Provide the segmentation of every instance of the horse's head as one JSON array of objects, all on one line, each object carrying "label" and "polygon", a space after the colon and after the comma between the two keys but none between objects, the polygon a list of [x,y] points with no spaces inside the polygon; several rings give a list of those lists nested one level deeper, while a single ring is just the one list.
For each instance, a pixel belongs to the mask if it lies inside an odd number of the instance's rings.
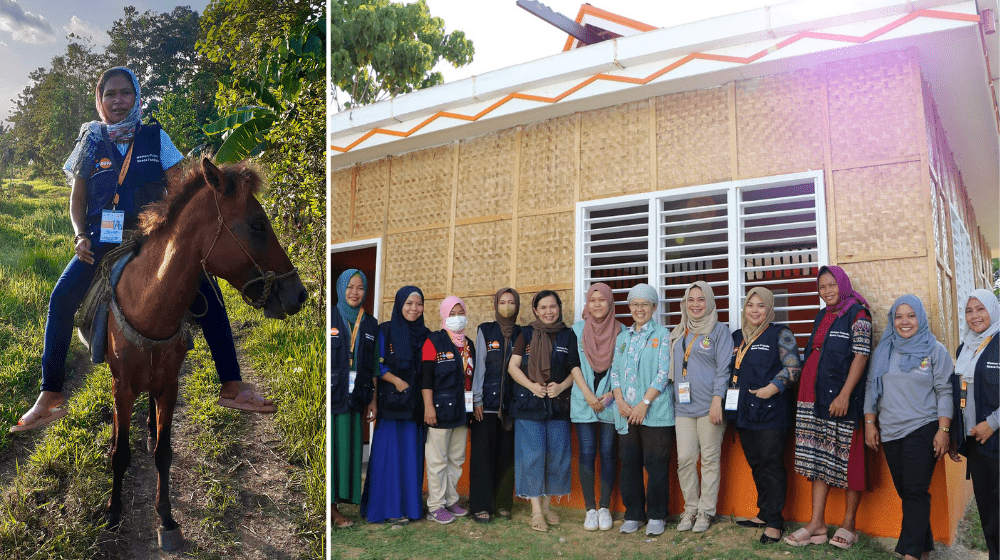
[{"label": "horse's head", "polygon": [[260,176],[250,165],[238,164],[218,168],[207,158],[202,160],[201,171],[211,196],[205,202],[213,211],[217,209],[221,220],[205,255],[205,266],[208,271],[224,279],[240,291],[245,301],[256,308],[262,309],[266,317],[282,319],[299,311],[307,298],[308,294],[295,268],[277,239],[267,215],[255,196],[261,182]]}]

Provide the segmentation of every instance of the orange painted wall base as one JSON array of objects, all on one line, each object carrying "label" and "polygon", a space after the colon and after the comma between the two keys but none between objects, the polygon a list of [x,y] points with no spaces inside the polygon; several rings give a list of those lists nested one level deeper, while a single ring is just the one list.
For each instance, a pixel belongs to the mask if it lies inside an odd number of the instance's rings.
[{"label": "orange painted wall base", "polygon": [[[901,525],[901,502],[896,492],[883,454],[866,449],[866,473],[869,490],[863,494],[857,517],[857,529],[869,536],[898,537]],[[954,542],[958,524],[972,496],[971,481],[965,480],[966,462],[956,463],[947,458],[938,462],[931,485],[931,525],[935,540],[949,545]],[[756,500],[758,495],[735,428],[728,426],[724,437],[722,455],[722,479],[717,510],[718,514],[751,517],[757,513]],[[786,446],[785,464],[788,474],[788,488],[784,513],[786,521],[804,523],[811,517],[811,482],[794,472],[794,438],[790,434]],[[584,503],[579,483],[577,437],[573,428],[572,494],[557,504],[580,509],[582,524]],[[843,519],[845,508],[845,490],[833,488],[829,493],[825,517],[828,525],[836,525]],[[683,501],[677,479],[673,473],[670,485],[670,512],[677,515],[683,511]],[[471,447],[467,442],[466,460],[458,487],[460,495],[468,496]],[[624,508],[617,486],[612,493],[612,511],[623,512]],[[676,451],[670,461],[671,472],[676,474]]]}]

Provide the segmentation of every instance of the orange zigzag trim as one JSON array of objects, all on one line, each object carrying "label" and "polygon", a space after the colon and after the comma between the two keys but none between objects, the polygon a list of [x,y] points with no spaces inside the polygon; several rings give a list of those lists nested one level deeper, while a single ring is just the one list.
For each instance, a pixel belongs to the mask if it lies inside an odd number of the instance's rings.
[{"label": "orange zigzag trim", "polygon": [[636,78],[599,73],[553,97],[549,97],[519,93],[510,93],[473,116],[443,111],[434,114],[407,131],[397,131],[376,127],[345,147],[331,145],[331,149],[344,154],[376,134],[380,134],[401,137],[408,137],[439,118],[448,118],[473,122],[512,100],[517,99],[547,103],[555,103],[598,80],[644,85],[695,59],[744,64],[752,63],[773,52],[806,38],[854,43],[866,43],[918,17],[974,22],[978,22],[981,18],[974,14],[964,14],[925,9],[912,12],[899,19],[860,37],[811,31],[802,31],[774,45],[747,57],[720,55],[696,52],[688,55],[643,78]]}]

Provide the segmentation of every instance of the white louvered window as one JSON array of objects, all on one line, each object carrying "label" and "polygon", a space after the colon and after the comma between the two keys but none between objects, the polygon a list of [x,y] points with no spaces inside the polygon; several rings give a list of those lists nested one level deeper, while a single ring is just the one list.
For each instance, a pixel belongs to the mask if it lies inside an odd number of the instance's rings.
[{"label": "white louvered window", "polygon": [[681,299],[685,288],[697,279],[709,282],[715,294],[719,318],[733,329],[739,328],[745,293],[754,286],[766,287],[776,294],[776,319],[792,328],[803,348],[820,305],[814,278],[821,263],[827,262],[825,203],[821,171],[798,174],[677,189],[578,204],[577,291],[577,317],[583,308],[586,289],[597,281],[611,285],[620,303],[616,310],[620,318],[629,315],[624,300],[629,288],[639,282],[651,282],[660,292],[659,322],[671,326],[679,323]]}]

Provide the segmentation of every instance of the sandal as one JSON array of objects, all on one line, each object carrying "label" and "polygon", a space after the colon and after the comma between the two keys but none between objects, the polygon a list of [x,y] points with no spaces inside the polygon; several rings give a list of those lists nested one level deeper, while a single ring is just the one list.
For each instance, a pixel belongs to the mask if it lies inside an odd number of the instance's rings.
[{"label": "sandal", "polygon": [[253,389],[245,389],[234,398],[220,397],[216,403],[220,406],[244,411],[264,413],[273,413],[277,410],[273,400],[262,397],[256,393]]},{"label": "sandal", "polygon": [[832,546],[847,550],[851,549],[855,543],[859,542],[859,536],[857,532],[852,532],[843,528],[838,528],[833,537],[829,542]]},{"label": "sandal", "polygon": [[530,527],[534,530],[541,532],[548,532],[548,527],[546,523],[545,518],[542,513],[538,513],[532,515],[529,522]]},{"label": "sandal", "polygon": [[474,522],[482,524],[487,524],[491,522],[491,515],[486,511],[481,511],[474,514]]},{"label": "sandal", "polygon": [[811,534],[808,530],[803,527],[797,530],[790,535],[784,538],[785,543],[795,547],[807,546],[811,544],[822,544],[828,541],[828,537],[825,532],[818,535]]},{"label": "sandal", "polygon": [[511,518],[511,513],[509,510],[503,509],[499,509],[497,512],[497,516],[506,520],[510,520]]},{"label": "sandal", "polygon": [[561,521],[559,516],[554,512],[550,510],[544,510],[543,512],[546,522],[551,525],[558,525]]},{"label": "sandal", "polygon": [[67,409],[55,407],[47,409],[41,405],[35,404],[19,419],[18,424],[10,427],[10,432],[13,433],[30,430],[42,427],[54,421],[65,417],[68,413]]}]

